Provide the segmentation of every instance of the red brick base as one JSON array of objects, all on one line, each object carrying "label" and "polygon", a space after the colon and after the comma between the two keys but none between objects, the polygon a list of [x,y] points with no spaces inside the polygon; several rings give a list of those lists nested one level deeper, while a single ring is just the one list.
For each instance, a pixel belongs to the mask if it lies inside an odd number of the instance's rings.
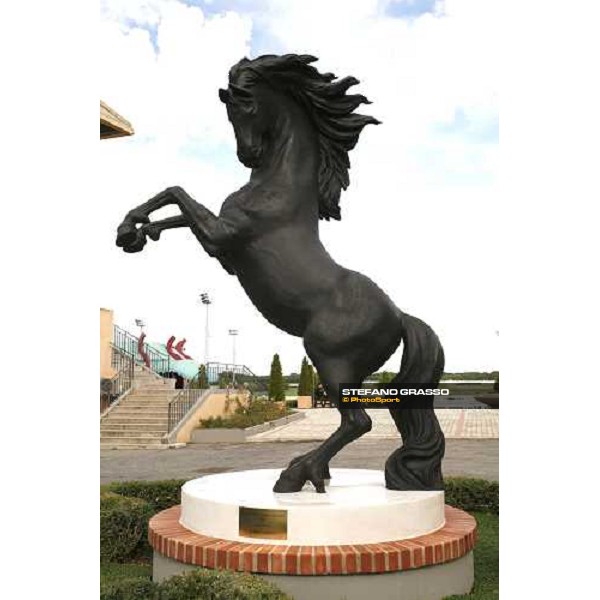
[{"label": "red brick base", "polygon": [[194,533],[179,525],[180,505],[158,513],[149,522],[149,540],[154,550],[165,556],[183,563],[206,567],[270,574],[311,575],[380,573],[397,571],[444,563],[461,557],[473,549],[476,539],[476,523],[473,517],[461,510],[446,506],[445,511],[446,525],[435,533],[407,540],[373,544],[332,546],[296,546],[259,544],[223,540]]}]

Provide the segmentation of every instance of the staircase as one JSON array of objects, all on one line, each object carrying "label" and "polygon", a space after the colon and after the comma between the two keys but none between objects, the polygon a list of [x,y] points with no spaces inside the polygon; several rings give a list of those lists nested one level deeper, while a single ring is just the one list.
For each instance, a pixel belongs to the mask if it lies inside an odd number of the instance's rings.
[{"label": "staircase", "polygon": [[160,441],[168,431],[168,403],[181,391],[174,389],[175,379],[166,379],[159,376],[142,366],[135,366],[132,390],[101,419],[100,432],[101,449],[131,449],[150,448],[163,449],[168,447]]}]

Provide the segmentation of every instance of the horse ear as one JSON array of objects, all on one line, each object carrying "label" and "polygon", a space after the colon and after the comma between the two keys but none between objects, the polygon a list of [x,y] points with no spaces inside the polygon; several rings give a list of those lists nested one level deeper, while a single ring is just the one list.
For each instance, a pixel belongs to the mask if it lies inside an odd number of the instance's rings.
[{"label": "horse ear", "polygon": [[219,98],[222,102],[226,104],[229,100],[229,94],[228,90],[224,89],[219,89]]}]

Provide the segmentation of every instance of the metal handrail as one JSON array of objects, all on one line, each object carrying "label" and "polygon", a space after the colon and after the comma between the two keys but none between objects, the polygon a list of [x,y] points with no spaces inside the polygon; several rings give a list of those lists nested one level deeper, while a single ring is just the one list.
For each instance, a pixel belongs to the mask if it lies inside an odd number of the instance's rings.
[{"label": "metal handrail", "polygon": [[140,353],[139,343],[140,339],[129,332],[114,324],[113,329],[113,341],[114,345],[132,357],[133,357],[137,364],[143,365],[147,366],[150,370],[164,377],[173,377],[174,375],[171,369],[171,359],[162,355],[146,343],[141,344],[144,356]]},{"label": "metal handrail", "polygon": [[100,410],[101,414],[118,398],[128,391],[133,385],[135,361],[128,353],[124,352],[113,344],[111,344],[111,367],[117,373],[108,381],[103,390],[101,387],[100,400]]},{"label": "metal handrail", "polygon": [[171,433],[184,418],[193,407],[201,396],[205,394],[208,391],[205,389],[184,389],[168,403],[168,431],[167,435]]},{"label": "metal handrail", "polygon": [[255,374],[245,365],[227,363],[213,362],[207,362],[207,369],[214,369],[219,371],[217,372],[234,372],[237,374],[246,375],[250,376],[255,377]]},{"label": "metal handrail", "polygon": [[[257,380],[256,375],[245,365],[214,362],[208,362],[205,369],[208,385],[218,384],[220,380],[220,376],[224,373],[230,376],[235,372],[237,381],[241,383],[248,382],[253,382]],[[186,382],[186,388],[196,388],[199,378],[199,371],[195,376]]]}]

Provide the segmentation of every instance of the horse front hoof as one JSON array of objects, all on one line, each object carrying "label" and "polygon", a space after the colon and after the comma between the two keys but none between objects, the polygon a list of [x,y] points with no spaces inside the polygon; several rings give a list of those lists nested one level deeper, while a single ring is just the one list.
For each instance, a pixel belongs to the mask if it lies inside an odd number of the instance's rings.
[{"label": "horse front hoof", "polygon": [[145,233],[140,229],[136,228],[135,224],[128,222],[124,222],[118,227],[117,234],[116,245],[122,248],[124,252],[131,253],[139,252],[143,249],[147,242]]},{"label": "horse front hoof", "polygon": [[278,493],[292,493],[301,491],[304,486],[305,481],[283,477],[283,472],[282,474],[275,484],[273,488],[273,492]]},{"label": "horse front hoof", "polygon": [[146,244],[146,240],[145,239],[138,243],[139,242],[137,242],[128,246],[123,247],[123,251],[127,253],[136,253],[142,251],[143,249]]},{"label": "horse front hoof", "polygon": [[325,493],[325,482],[328,478],[323,476],[326,470],[329,475],[327,465],[316,463],[305,457],[300,457],[305,460],[298,458],[292,461],[288,467],[281,474],[273,489],[277,493],[289,493],[298,492],[302,490],[307,480],[314,486],[317,493]]},{"label": "horse front hoof", "polygon": [[[297,464],[312,457],[317,449],[313,449],[307,453],[296,457],[291,460],[288,467],[292,467]],[[322,469],[322,476],[325,482],[325,485],[329,485],[331,480],[330,470],[329,469],[329,465],[326,463]]]},{"label": "horse front hoof", "polygon": [[124,222],[119,226],[117,230],[117,234],[116,245],[123,248],[133,245],[137,241],[138,235],[138,231],[135,224],[128,222]]}]

